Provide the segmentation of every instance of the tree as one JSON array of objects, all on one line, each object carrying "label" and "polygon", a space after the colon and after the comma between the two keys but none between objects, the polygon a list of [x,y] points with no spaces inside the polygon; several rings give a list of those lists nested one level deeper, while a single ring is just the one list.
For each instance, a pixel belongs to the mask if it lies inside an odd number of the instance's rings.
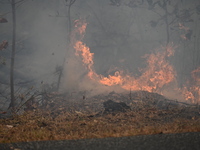
[{"label": "tree", "polygon": [[[198,29],[197,27],[199,23],[200,8],[200,4],[198,0],[190,3],[189,1],[177,0],[172,1],[172,0],[129,0],[121,1],[120,5],[118,0],[110,0],[112,6],[122,6],[123,5],[128,7],[135,11],[139,8],[154,14],[152,18],[148,18],[146,19],[152,19],[148,22],[151,27],[152,28],[148,28],[153,31],[160,30],[160,34],[163,30],[165,32],[163,37],[166,38],[161,42],[168,44],[173,41],[173,43],[177,44],[179,49],[175,54],[174,64],[180,77],[181,82],[185,82],[185,78],[189,78],[187,77],[190,76],[190,72],[195,69],[199,66],[199,42],[196,42],[199,40]],[[141,18],[141,16],[136,16],[136,18]],[[192,31],[195,30],[196,32]],[[160,39],[156,40],[159,41]]]},{"label": "tree", "polygon": [[[9,41],[5,40],[1,42],[0,45],[0,51],[2,51],[2,50],[7,48],[8,46],[8,42]],[[6,18],[2,17],[0,17],[0,23],[7,23],[8,22]],[[5,61],[4,60],[0,63],[5,64]],[[0,59],[4,59],[1,57],[0,55]]]},{"label": "tree", "polygon": [[11,1],[12,13],[12,24],[13,22],[12,29],[13,27],[12,32],[12,46],[11,57],[10,72],[10,91],[11,101],[9,107],[10,108],[15,109],[13,108],[17,105],[16,104],[14,93],[14,68],[15,54],[16,34],[16,4],[15,0],[13,0]]},{"label": "tree", "polygon": [[11,4],[12,12],[12,46],[11,55],[10,72],[10,93],[11,101],[9,107],[9,109],[10,107],[13,111],[16,106],[15,92],[14,87],[14,70],[15,58],[16,42],[16,6],[17,4],[21,5],[25,0],[13,0],[9,3]]},{"label": "tree", "polygon": [[[2,50],[7,48],[8,46],[8,42],[9,41],[5,40],[4,41],[3,40],[1,44],[0,42],[0,51],[2,51]],[[1,63],[0,64],[4,64],[5,66],[5,58],[0,56],[0,61],[2,59]]]}]

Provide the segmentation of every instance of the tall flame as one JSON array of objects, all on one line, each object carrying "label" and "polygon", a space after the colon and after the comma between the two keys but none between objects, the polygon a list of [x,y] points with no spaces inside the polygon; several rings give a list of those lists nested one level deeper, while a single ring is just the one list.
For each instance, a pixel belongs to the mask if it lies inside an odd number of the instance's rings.
[{"label": "tall flame", "polygon": [[[171,44],[166,45],[168,46],[163,46],[152,53],[144,56],[146,59],[147,67],[140,69],[141,74],[138,78],[130,74],[126,74],[121,70],[115,72],[114,75],[108,75],[108,77],[96,73],[93,66],[94,64],[93,58],[95,54],[90,52],[90,48],[88,47],[81,41],[84,35],[86,29],[87,23],[81,20],[75,20],[75,29],[72,35],[76,39],[77,33],[81,40],[76,40],[73,43],[74,47],[76,56],[82,57],[83,66],[84,65],[88,71],[88,77],[93,80],[97,81],[99,83],[104,85],[109,86],[117,85],[124,89],[129,90],[144,90],[150,92],[154,92],[162,94],[162,90],[168,85],[176,80],[176,72],[173,66],[168,62],[169,57],[174,56],[174,51],[176,47]],[[185,87],[181,89],[181,93],[182,93],[186,100],[191,100],[193,103],[196,97],[194,93],[200,96],[200,90],[199,86],[200,80],[200,75],[198,76],[196,75],[200,73],[200,67],[192,72],[192,76],[198,82],[198,86],[197,84],[189,88]]]}]

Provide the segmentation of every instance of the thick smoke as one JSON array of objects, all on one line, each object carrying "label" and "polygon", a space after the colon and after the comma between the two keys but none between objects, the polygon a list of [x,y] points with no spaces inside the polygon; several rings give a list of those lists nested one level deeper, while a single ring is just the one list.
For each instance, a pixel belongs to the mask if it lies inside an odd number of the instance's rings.
[{"label": "thick smoke", "polygon": [[[74,55],[74,51],[73,46],[69,44],[68,8],[64,0],[46,0],[42,1],[39,0],[27,1],[17,8],[17,48],[15,70],[15,83],[29,82],[29,86],[41,87],[41,84],[48,84],[57,83],[59,76],[56,72],[56,68],[63,67],[64,71],[61,80],[61,91],[71,92],[72,91],[94,91],[89,93],[95,94],[107,91],[123,91],[122,89],[114,86],[112,87],[100,85],[98,82],[92,81],[87,77],[87,71],[83,65],[81,59]],[[166,45],[167,38],[165,22],[158,18],[164,15],[163,10],[157,6],[152,10],[148,8],[148,4],[145,0],[143,7],[138,5],[132,9],[129,4],[118,6],[112,6],[108,0],[76,0],[71,9],[71,13],[72,31],[75,19],[84,18],[88,24],[83,42],[90,48],[91,53],[94,53],[94,69],[97,74],[101,74],[105,76],[112,75],[115,71],[123,69],[126,73],[130,73],[136,77],[142,75],[138,68],[145,68],[146,64],[143,55],[151,53],[162,45]],[[183,85],[185,81],[191,78],[190,72],[198,67],[200,63],[198,50],[199,30],[198,26],[199,22],[198,7],[200,5],[198,0],[184,1],[179,7],[179,9],[188,10],[194,10],[191,16],[192,21],[183,24],[194,32],[189,40],[183,40],[180,36],[188,33],[184,30],[180,30],[178,24],[171,23],[170,32],[170,41],[177,45],[174,57],[168,60],[174,67],[177,73],[177,88]],[[9,22],[5,24],[0,24],[0,31],[1,33],[0,40],[8,40],[11,44],[11,28],[12,24],[11,17],[11,12],[4,16]],[[9,48],[0,54],[7,58],[7,66],[1,66],[1,79],[9,83],[9,66],[11,46],[9,43]],[[11,11],[11,7],[7,4],[0,4],[1,9],[0,13],[3,14]],[[176,97],[177,93],[170,92],[166,90],[162,93]],[[174,6],[169,6],[168,10],[171,14]],[[176,14],[181,16],[183,14]]]}]

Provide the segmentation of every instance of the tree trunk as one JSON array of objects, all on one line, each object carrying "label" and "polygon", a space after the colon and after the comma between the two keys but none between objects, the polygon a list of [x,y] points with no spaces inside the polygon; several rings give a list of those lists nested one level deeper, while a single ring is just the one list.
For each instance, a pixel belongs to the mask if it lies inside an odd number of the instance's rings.
[{"label": "tree trunk", "polygon": [[15,43],[16,39],[16,15],[15,4],[15,0],[13,0],[11,1],[12,11],[12,20],[13,24],[12,29],[13,27],[12,36],[12,48],[11,57],[10,72],[10,88],[11,100],[9,108],[10,108],[14,109],[16,105],[16,103],[14,93],[14,69],[15,53],[15,45],[16,41]]}]

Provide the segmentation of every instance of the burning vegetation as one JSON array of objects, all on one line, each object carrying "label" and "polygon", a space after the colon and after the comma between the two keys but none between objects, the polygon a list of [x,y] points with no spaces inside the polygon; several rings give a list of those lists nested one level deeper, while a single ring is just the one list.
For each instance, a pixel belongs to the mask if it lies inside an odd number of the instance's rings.
[{"label": "burning vegetation", "polygon": [[[117,70],[111,75],[105,76],[96,72],[94,68],[94,53],[90,53],[90,48],[83,43],[83,39],[87,24],[84,20],[75,20],[75,30],[71,34],[71,47],[74,53],[74,58],[84,66],[85,71],[82,79],[87,83],[105,90],[108,89],[120,89],[119,92],[115,91],[94,95],[90,94],[94,91],[87,91],[87,87],[79,90],[79,92],[73,92],[65,94],[61,94],[57,92],[43,92],[30,97],[18,110],[20,114],[21,107],[27,110],[20,115],[9,118],[0,119],[1,134],[0,138],[3,143],[12,142],[39,140],[54,140],[69,139],[96,138],[128,136],[143,134],[155,134],[185,132],[200,132],[200,110],[199,105],[195,105],[200,101],[200,67],[190,73],[192,80],[183,86],[178,88],[177,74],[175,69],[169,60],[174,55],[176,47],[174,44],[168,44],[157,49],[150,54],[146,54],[143,58],[146,59],[146,67],[139,69],[140,75],[134,76],[134,73],[128,73],[123,70]],[[165,97],[166,91],[173,92],[179,96],[181,100],[186,100],[184,103],[176,100],[171,100]],[[2,111],[1,117],[4,118]]]},{"label": "burning vegetation", "polygon": [[103,85],[111,87],[116,85],[126,90],[138,91],[139,90],[157,93],[163,95],[166,90],[170,90],[169,92],[173,91],[180,96],[179,100],[183,99],[193,103],[197,103],[200,101],[199,97],[200,91],[199,87],[200,83],[200,78],[199,74],[200,70],[199,68],[191,72],[192,81],[186,83],[189,83],[181,88],[177,86],[177,75],[176,71],[172,65],[169,61],[169,58],[173,56],[176,48],[173,44],[169,44],[165,46],[161,46],[161,47],[150,54],[145,55],[144,58],[146,58],[146,68],[139,68],[141,75],[136,77],[130,73],[126,75],[125,71],[121,70],[116,71],[113,75],[109,75],[106,77],[100,74],[97,74],[94,69],[94,60],[93,62],[94,53],[90,53],[90,48],[88,47],[81,41],[85,32],[87,24],[82,20],[76,20],[75,23],[79,25],[75,25],[76,29],[75,29],[73,34],[75,34],[79,36],[81,40],[75,40],[74,47],[76,56],[81,58],[83,64],[87,70],[87,75],[90,79],[95,81]]}]

